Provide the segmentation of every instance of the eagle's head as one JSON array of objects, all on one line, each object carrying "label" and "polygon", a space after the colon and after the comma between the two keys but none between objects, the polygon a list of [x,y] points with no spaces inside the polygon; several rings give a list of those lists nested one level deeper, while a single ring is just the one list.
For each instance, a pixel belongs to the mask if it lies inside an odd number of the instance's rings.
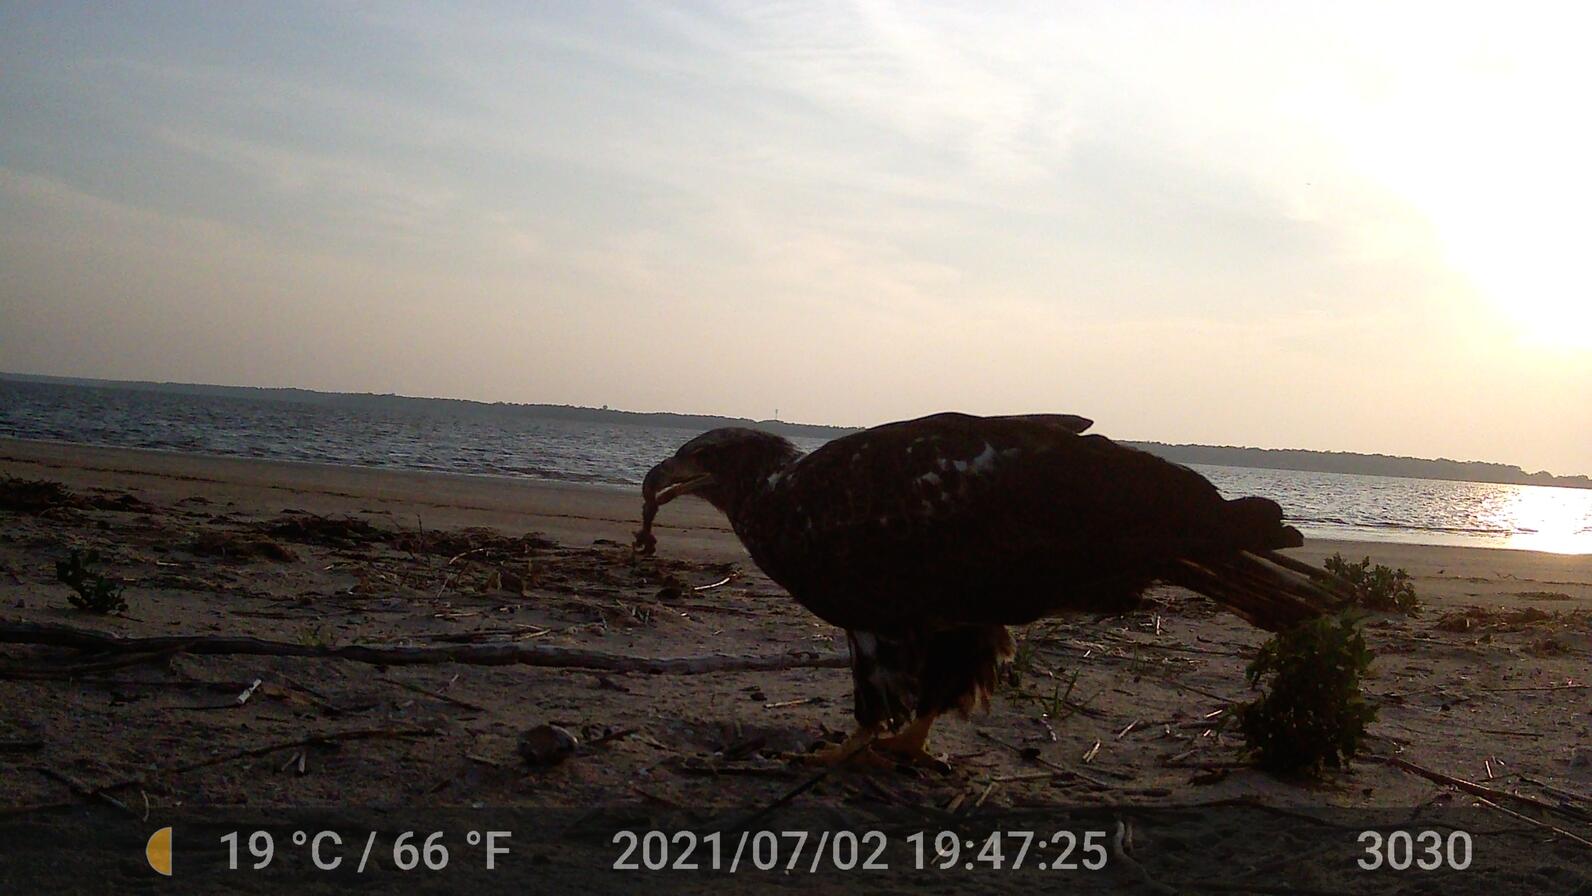
[{"label": "eagle's head", "polygon": [[672,456],[652,468],[643,480],[643,527],[636,535],[636,548],[649,554],[656,543],[649,530],[659,507],[681,495],[696,494],[730,517],[770,477],[801,455],[801,451],[787,439],[758,430],[732,427],[709,431],[688,441]]}]

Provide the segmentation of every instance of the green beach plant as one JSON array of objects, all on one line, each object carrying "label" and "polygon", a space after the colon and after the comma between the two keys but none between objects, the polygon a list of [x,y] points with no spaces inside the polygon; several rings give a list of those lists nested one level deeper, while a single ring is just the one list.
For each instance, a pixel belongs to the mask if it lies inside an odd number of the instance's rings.
[{"label": "green beach plant", "polygon": [[1275,636],[1263,645],[1246,673],[1252,689],[1267,681],[1262,697],[1239,706],[1241,729],[1261,768],[1281,774],[1319,774],[1324,766],[1342,767],[1357,753],[1367,725],[1376,718],[1376,709],[1363,699],[1359,679],[1369,668],[1372,656],[1353,616],[1341,614],[1312,620]]},{"label": "green beach plant", "polygon": [[1363,609],[1381,612],[1396,612],[1408,616],[1419,615],[1421,602],[1414,588],[1412,578],[1404,568],[1394,569],[1384,565],[1372,566],[1370,557],[1366,557],[1358,562],[1350,562],[1337,552],[1323,561],[1324,568],[1349,583],[1355,591],[1355,605]]}]

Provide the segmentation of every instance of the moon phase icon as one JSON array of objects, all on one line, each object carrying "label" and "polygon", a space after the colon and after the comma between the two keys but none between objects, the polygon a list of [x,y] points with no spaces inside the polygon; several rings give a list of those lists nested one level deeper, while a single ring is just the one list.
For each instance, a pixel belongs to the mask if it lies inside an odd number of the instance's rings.
[{"label": "moon phase icon", "polygon": [[146,858],[151,868],[161,875],[169,877],[172,875],[172,828],[168,826],[158,830],[151,835],[146,846]]}]

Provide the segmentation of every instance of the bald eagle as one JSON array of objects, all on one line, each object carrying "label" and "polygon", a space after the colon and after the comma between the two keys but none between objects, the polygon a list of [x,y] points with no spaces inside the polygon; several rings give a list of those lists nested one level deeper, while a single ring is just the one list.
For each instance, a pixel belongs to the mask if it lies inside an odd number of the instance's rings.
[{"label": "bald eagle", "polygon": [[862,755],[938,764],[925,747],[934,718],[951,709],[964,713],[987,701],[1014,646],[1007,628],[1068,611],[1119,613],[1135,607],[1146,588],[1159,581],[1177,584],[1210,596],[1255,625],[1278,631],[1318,614],[1335,600],[1328,574],[1274,552],[1303,543],[1275,502],[1257,496],[1225,501],[1211,483],[1193,470],[1086,432],[1092,421],[1068,414],[985,417],[946,413],[860,430],[805,454],[785,438],[749,428],[716,429],[692,439],[646,474],[637,550],[650,554],[657,543],[651,531],[658,508],[680,495],[697,494],[722,512],[758,567],[810,611],[847,632],[857,730],[845,743],[810,758],[833,762]]}]

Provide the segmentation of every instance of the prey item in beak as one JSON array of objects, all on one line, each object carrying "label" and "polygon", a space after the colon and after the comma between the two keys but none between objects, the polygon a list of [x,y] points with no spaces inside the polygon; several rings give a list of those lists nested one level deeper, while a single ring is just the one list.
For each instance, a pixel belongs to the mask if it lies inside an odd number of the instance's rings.
[{"label": "prey item in beak", "polygon": [[642,486],[644,504],[641,530],[635,531],[633,549],[640,554],[649,555],[655,551],[656,539],[651,530],[658,508],[677,497],[691,492],[713,483],[714,477],[709,473],[702,471],[692,462],[678,458],[669,458],[655,466],[645,477]]}]

